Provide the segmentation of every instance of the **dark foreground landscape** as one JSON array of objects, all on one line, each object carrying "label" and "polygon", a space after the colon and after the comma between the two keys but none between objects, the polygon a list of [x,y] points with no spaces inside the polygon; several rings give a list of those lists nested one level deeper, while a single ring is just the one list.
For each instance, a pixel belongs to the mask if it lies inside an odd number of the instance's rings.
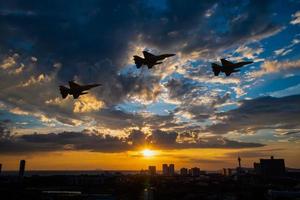
[{"label": "dark foreground landscape", "polygon": [[22,177],[10,175],[2,175],[0,179],[0,184],[1,199],[63,199],[69,199],[114,200],[120,199],[127,200],[166,200],[170,199],[175,200],[179,199],[188,200],[200,199],[205,200],[235,200],[244,199],[242,200],[278,199],[282,200],[287,199],[300,199],[299,195],[300,191],[300,177],[298,172],[287,172],[284,176],[278,177],[266,177],[260,174],[248,173],[243,172],[234,174],[208,173],[203,172],[197,175],[176,175],[172,176],[139,174],[134,174],[108,173],[109,172],[96,175],[47,175],[45,176],[35,175],[28,177]]}]

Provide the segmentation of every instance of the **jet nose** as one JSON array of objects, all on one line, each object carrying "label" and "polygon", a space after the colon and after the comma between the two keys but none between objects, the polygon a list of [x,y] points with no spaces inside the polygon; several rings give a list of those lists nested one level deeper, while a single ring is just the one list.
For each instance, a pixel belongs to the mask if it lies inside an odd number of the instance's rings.
[{"label": "jet nose", "polygon": [[177,55],[175,54],[166,54],[167,57],[171,57]]}]

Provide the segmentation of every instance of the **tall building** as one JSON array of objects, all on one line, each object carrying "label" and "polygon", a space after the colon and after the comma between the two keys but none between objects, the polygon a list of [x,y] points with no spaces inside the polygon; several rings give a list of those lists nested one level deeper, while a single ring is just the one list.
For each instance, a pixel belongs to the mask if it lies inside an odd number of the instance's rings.
[{"label": "tall building", "polygon": [[175,165],[174,164],[170,164],[169,167],[169,174],[170,176],[174,176],[175,172]]},{"label": "tall building", "polygon": [[180,175],[183,176],[187,176],[188,174],[188,169],[186,168],[181,168],[180,171]]},{"label": "tall building", "polygon": [[19,177],[23,177],[25,172],[25,160],[20,160],[19,173]]},{"label": "tall building", "polygon": [[195,176],[200,176],[200,168],[196,167],[193,168],[192,167],[189,171],[189,174],[192,176],[197,177]]},{"label": "tall building", "polygon": [[156,175],[156,166],[149,166],[148,169],[149,175],[154,176],[152,175]]},{"label": "tall building", "polygon": [[167,164],[163,164],[162,167],[162,171],[163,175],[167,176],[168,174],[169,176],[169,168]]},{"label": "tall building", "polygon": [[279,176],[283,176],[285,173],[285,164],[284,159],[274,159],[274,158],[272,155],[270,159],[260,159],[260,163],[254,163],[254,168],[256,173],[259,174],[260,174],[266,177]]},{"label": "tall building", "polygon": [[167,165],[169,164],[164,164],[163,163],[162,168],[163,175],[167,176],[171,176],[175,175],[175,166],[176,165],[172,164]]},{"label": "tall building", "polygon": [[238,158],[238,167],[241,168],[241,159],[239,155]]}]

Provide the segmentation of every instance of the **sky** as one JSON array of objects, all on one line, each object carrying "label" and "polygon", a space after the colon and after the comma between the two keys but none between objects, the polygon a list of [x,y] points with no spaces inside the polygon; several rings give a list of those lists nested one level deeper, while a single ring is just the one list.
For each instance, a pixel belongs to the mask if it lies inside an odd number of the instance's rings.
[{"label": "sky", "polygon": [[[138,170],[155,164],[159,170],[162,163],[175,163],[175,168],[196,166],[206,170],[212,170],[237,166],[237,156],[241,157],[243,166],[250,167],[261,158],[285,158],[286,167],[300,168],[300,9],[300,0],[243,0],[209,1],[187,0],[134,0],[120,1],[80,0],[69,1],[53,0],[49,1],[11,0],[0,3],[0,161],[3,165],[3,170],[17,170],[19,160],[27,159],[27,170],[93,170],[97,169]],[[80,84],[102,83],[102,87],[97,87],[75,100],[70,96],[63,100],[58,89],[59,85],[67,85],[70,79]],[[177,55],[150,69],[143,67],[137,70],[132,55],[142,56],[143,49],[154,54],[174,53]],[[211,70],[211,63],[219,63],[222,57],[234,62],[245,61],[254,61],[229,77],[222,74],[216,78]]]}]

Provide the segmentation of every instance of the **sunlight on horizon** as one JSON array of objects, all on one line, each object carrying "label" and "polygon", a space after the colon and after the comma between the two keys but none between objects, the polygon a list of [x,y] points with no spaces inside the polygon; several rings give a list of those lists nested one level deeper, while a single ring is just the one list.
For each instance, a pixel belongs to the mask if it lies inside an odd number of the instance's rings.
[{"label": "sunlight on horizon", "polygon": [[149,149],[143,149],[145,150],[141,150],[143,151],[141,152],[143,156],[148,158],[153,157],[158,153],[154,151]]}]

